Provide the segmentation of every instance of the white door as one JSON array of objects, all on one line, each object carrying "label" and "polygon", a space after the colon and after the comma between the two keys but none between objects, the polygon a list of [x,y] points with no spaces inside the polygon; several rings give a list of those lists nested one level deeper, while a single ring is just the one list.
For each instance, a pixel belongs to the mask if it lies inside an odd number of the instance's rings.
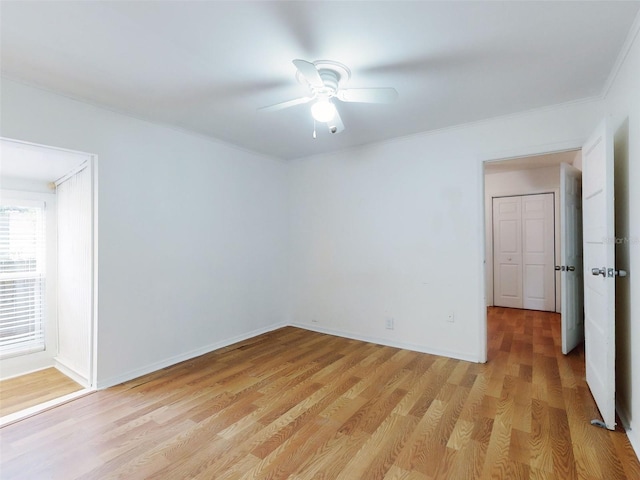
[{"label": "white door", "polygon": [[528,195],[522,197],[522,241],[523,263],[523,309],[555,311],[554,235],[554,194],[540,194],[538,195]]},{"label": "white door", "polygon": [[493,198],[494,279],[494,305],[504,307],[551,311],[555,310],[554,239],[554,203],[553,194],[537,194],[530,195]]},{"label": "white door", "polygon": [[521,196],[493,198],[493,228],[494,250],[494,305],[513,308],[523,308],[522,289],[522,236],[521,213]]},{"label": "white door", "polygon": [[560,270],[561,282],[561,313],[562,353],[567,354],[584,340],[583,295],[582,235],[582,198],[581,194],[582,186],[582,172],[568,164],[562,162],[560,172],[560,201],[561,255],[560,264],[555,268]]},{"label": "white door", "polygon": [[583,148],[583,230],[585,345],[586,379],[604,422],[609,429],[615,429],[615,263],[613,143],[609,124],[605,119],[585,144]]}]

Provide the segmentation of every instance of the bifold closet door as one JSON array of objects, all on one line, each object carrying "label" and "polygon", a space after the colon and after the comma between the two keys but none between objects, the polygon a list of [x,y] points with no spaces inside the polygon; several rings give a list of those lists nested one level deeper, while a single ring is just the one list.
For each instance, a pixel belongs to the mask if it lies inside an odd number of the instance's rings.
[{"label": "bifold closet door", "polygon": [[555,310],[554,239],[554,201],[553,194],[541,194],[493,198],[494,279],[494,305],[515,308],[551,311]]},{"label": "bifold closet door", "polygon": [[522,197],[515,197],[493,198],[493,228],[494,250],[494,305],[513,308],[523,308],[522,287],[522,219],[521,211]]}]

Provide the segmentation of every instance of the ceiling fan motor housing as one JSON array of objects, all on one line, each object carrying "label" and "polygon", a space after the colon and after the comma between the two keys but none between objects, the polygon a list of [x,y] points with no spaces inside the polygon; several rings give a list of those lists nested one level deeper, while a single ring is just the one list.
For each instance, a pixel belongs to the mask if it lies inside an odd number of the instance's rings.
[{"label": "ceiling fan motor housing", "polygon": [[321,96],[332,97],[336,95],[339,89],[343,87],[350,78],[351,73],[348,67],[338,62],[327,60],[318,60],[313,62],[324,85],[323,87],[312,87],[308,82],[298,71],[297,76],[298,81],[308,85],[316,96]]},{"label": "ceiling fan motor housing", "polygon": [[335,71],[324,69],[319,70],[319,74],[322,79],[324,83],[324,89],[318,89],[319,94],[325,93],[331,96],[335,95],[337,91],[339,83],[338,77]]}]

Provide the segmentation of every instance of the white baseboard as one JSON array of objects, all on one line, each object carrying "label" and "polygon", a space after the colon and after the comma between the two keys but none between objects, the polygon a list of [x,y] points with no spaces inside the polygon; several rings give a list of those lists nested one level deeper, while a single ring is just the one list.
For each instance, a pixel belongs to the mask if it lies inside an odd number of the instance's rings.
[{"label": "white baseboard", "polygon": [[443,356],[476,363],[478,359],[472,356],[446,350],[427,348],[422,346],[375,337],[361,335],[334,329],[321,328],[311,325],[299,323],[291,323],[281,322],[218,342],[153,363],[109,378],[98,380],[97,389],[105,389],[156,371],[228,346],[283,327],[290,326],[332,335],[399,348],[435,355]]},{"label": "white baseboard", "polygon": [[616,411],[620,419],[622,425],[626,433],[631,445],[635,452],[637,458],[640,459],[640,437],[638,434],[638,429],[634,429],[631,424],[628,413],[618,402],[616,405]]},{"label": "white baseboard", "polygon": [[289,324],[292,326],[304,329],[341,337],[393,347],[403,349],[429,354],[447,357],[475,363],[479,363],[479,359],[473,356],[441,349],[437,349],[409,343],[391,340],[383,338],[358,334],[335,329],[324,328],[304,323],[294,323]]},{"label": "white baseboard", "polygon": [[140,368],[134,369],[122,374],[111,377],[106,379],[98,380],[97,385],[97,389],[104,389],[139,377],[176,364],[208,353],[271,331],[287,326],[287,323],[282,322],[265,327],[233,337],[187,352],[150,364]]},{"label": "white baseboard", "polygon": [[85,388],[89,388],[89,379],[77,372],[72,368],[66,364],[65,360],[61,358],[55,357],[54,360],[55,364],[54,366],[61,372]]},{"label": "white baseboard", "polygon": [[631,445],[635,452],[638,459],[640,459],[640,438],[638,435],[638,430],[635,430],[631,428],[625,428],[627,436],[629,439]]},{"label": "white baseboard", "polygon": [[627,413],[626,409],[621,406],[619,402],[616,401],[616,412],[618,415],[620,419],[622,425],[625,429],[626,430],[630,429],[630,425],[628,413]]}]

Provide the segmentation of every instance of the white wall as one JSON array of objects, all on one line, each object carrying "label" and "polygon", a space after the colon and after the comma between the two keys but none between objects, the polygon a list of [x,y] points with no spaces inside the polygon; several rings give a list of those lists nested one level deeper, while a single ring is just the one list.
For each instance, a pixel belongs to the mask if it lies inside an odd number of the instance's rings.
[{"label": "white wall", "polygon": [[285,162],[251,153],[195,135],[148,123],[3,79],[1,87],[2,101],[1,136],[96,154],[99,158],[98,175],[99,294],[98,317],[98,386],[107,386],[280,325],[285,321],[287,260],[287,178]]},{"label": "white wall", "polygon": [[628,428],[628,434],[636,452],[640,457],[640,348],[640,253],[640,87],[640,38],[638,34],[640,27],[636,22],[635,40],[605,100],[606,110],[611,119],[614,135],[616,207],[616,236],[620,241],[616,247],[617,267],[628,270],[630,276],[616,280],[616,377],[618,412]]},{"label": "white wall", "polygon": [[[501,196],[534,194],[541,193],[554,193],[555,258],[560,259],[560,221],[559,200],[560,170],[559,165],[539,168],[485,173],[485,223],[486,227],[485,242],[486,274],[486,289],[487,305],[493,305],[493,243],[492,214],[492,198]],[[556,272],[556,311],[560,313],[560,272]]]},{"label": "white wall", "polygon": [[[602,102],[590,101],[559,106],[440,131],[407,137],[380,144],[293,161],[290,171],[291,200],[291,321],[305,327],[477,361],[483,361],[486,347],[484,309],[484,252],[483,161],[578,148],[602,116]],[[395,318],[395,330],[385,330],[386,317]],[[449,312],[456,314],[454,323],[446,322]]]}]

